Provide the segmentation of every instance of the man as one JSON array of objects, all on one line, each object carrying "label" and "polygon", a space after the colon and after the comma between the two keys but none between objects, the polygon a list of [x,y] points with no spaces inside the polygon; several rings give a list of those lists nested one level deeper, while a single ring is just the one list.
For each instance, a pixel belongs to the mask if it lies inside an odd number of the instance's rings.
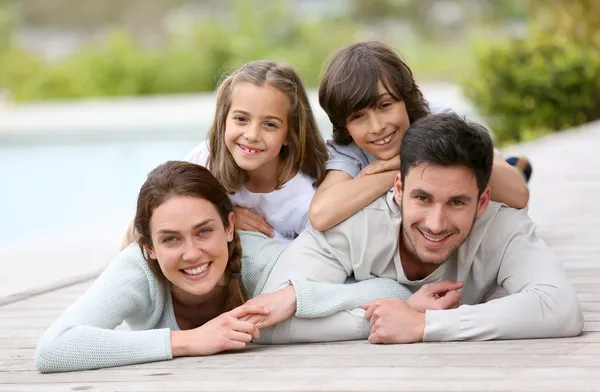
[{"label": "man", "polygon": [[[460,290],[430,290],[433,298],[460,294],[459,306],[437,310],[416,309],[400,299],[377,300],[365,305],[362,311],[342,312],[324,319],[308,320],[293,318],[261,332],[263,342],[282,343],[289,328],[311,328],[311,324],[321,326],[329,322],[328,340],[335,340],[333,331],[355,319],[351,328],[361,330],[357,317],[363,316],[370,343],[408,343],[422,341],[447,341],[562,337],[579,335],[583,327],[583,318],[574,288],[554,255],[536,232],[536,226],[524,209],[518,210],[490,201],[489,181],[494,153],[491,137],[484,127],[464,120],[454,114],[434,114],[413,123],[404,137],[401,149],[401,167],[394,184],[394,191],[382,196],[350,218],[325,232],[308,229],[286,248],[270,275],[263,292],[271,292],[299,279],[342,284],[352,273],[358,281],[377,277],[393,278],[413,291],[424,290],[442,280],[456,280],[465,284]],[[298,308],[300,315],[302,304],[296,304],[291,287],[289,301],[280,301],[272,317],[276,318],[279,312],[284,320]],[[499,288],[503,288],[508,295],[485,302]]]}]

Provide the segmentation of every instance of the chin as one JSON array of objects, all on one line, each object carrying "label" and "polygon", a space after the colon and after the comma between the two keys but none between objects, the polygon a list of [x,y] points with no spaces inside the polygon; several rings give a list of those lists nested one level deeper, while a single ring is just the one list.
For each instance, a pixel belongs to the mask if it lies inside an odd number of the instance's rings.
[{"label": "chin", "polygon": [[450,256],[450,254],[446,253],[437,253],[433,254],[429,252],[421,252],[419,256],[419,260],[420,259],[422,263],[427,264],[440,265],[447,261]]}]

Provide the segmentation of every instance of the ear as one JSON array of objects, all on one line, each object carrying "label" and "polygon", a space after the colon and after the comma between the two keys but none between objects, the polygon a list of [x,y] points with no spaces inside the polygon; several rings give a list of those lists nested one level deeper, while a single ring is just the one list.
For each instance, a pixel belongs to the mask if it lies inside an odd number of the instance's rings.
[{"label": "ear", "polygon": [[477,212],[476,216],[479,217],[484,213],[490,201],[491,189],[489,185],[488,185],[482,193],[478,201]]},{"label": "ear", "polygon": [[401,201],[402,197],[402,185],[401,176],[400,172],[398,172],[394,180],[393,189],[394,187],[394,197],[398,205]]},{"label": "ear", "polygon": [[145,244],[143,246],[147,253],[149,257],[150,258],[156,260],[156,255],[154,249],[151,245]]},{"label": "ear", "polygon": [[233,240],[235,228],[235,216],[233,212],[230,212],[228,216],[228,226],[226,229],[227,242],[231,242]]}]

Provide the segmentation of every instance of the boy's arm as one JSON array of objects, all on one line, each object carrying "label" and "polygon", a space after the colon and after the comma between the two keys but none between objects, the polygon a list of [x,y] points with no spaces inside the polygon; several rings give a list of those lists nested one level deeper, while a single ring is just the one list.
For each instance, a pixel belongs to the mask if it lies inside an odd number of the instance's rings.
[{"label": "boy's arm", "polygon": [[337,170],[329,170],[323,182],[318,188],[309,208],[308,216],[313,228],[322,232],[338,224],[353,215],[392,188],[397,169],[374,174],[364,175],[359,175],[355,178],[343,171]]},{"label": "boy's arm", "polygon": [[523,178],[516,168],[510,165],[499,155],[495,153],[491,177],[489,183],[491,190],[491,199],[495,201],[504,203],[514,208],[522,208],[526,207],[529,200],[529,189]]}]

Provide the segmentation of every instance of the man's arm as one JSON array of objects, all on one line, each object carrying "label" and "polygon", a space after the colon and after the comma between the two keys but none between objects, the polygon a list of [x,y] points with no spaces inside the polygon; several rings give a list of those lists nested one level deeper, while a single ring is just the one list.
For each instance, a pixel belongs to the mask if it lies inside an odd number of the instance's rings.
[{"label": "man's arm", "polygon": [[[507,209],[503,213],[510,214],[501,219],[511,218],[512,232],[506,241],[500,241],[503,248],[492,249],[497,252],[503,252],[496,282],[507,291],[507,296],[486,303],[471,306],[465,305],[453,310],[427,311],[424,341],[478,340],[544,338],[575,336],[581,332],[584,322],[575,290],[562,267],[546,244],[535,232],[536,225],[529,217],[526,210]],[[507,230],[508,223],[503,223],[501,230]],[[491,227],[487,235],[495,235]]]}]

